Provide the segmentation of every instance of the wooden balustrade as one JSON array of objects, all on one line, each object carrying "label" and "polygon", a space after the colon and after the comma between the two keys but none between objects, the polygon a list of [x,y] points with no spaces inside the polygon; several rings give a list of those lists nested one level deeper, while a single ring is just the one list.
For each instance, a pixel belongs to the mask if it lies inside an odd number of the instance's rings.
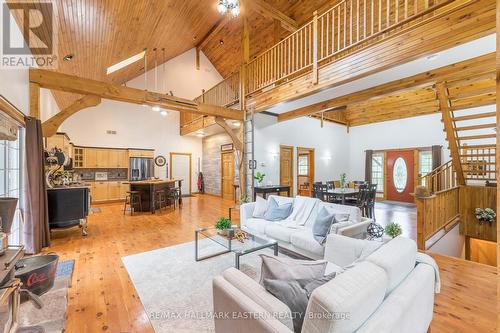
[{"label": "wooden balustrade", "polygon": [[[439,8],[455,0],[343,0],[320,16],[315,12],[312,20],[249,62],[246,66],[246,77],[244,81],[246,95],[253,94],[274,84],[285,82],[293,77],[312,73],[311,78],[314,84],[318,82],[318,68],[321,66],[372,42],[386,38],[400,27],[406,29],[421,21],[416,19],[432,14]],[[234,74],[204,94],[206,103],[224,106],[234,103],[238,100],[239,75]],[[195,100],[201,101],[202,95]]]},{"label": "wooden balustrade", "polygon": [[460,154],[461,162],[463,166],[464,176],[466,180],[477,180],[481,181],[485,180],[492,181],[496,181],[496,146],[493,144],[486,144],[484,145],[464,145],[460,150]]},{"label": "wooden balustrade", "polygon": [[421,177],[420,176],[419,185],[425,186],[433,193],[453,188],[457,186],[457,178],[455,170],[453,168],[452,162],[451,160],[436,168],[429,173]]},{"label": "wooden balustrade", "polygon": [[459,195],[460,187],[456,187],[444,191],[438,192],[427,198],[416,198],[415,200],[417,207],[417,245],[420,250],[426,250],[426,241],[428,240],[438,232],[444,228],[446,232],[459,222],[460,218]]}]

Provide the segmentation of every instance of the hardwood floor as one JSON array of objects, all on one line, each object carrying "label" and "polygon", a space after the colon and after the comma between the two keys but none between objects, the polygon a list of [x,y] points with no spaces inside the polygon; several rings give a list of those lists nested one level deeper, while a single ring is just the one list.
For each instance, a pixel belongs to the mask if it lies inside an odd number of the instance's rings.
[{"label": "hardwood floor", "polygon": [[[158,214],[122,215],[122,204],[106,204],[95,206],[101,209],[100,213],[89,216],[89,236],[83,238],[77,229],[54,232],[51,246],[44,252],[56,252],[61,256],[61,260],[72,259],[76,261],[72,287],[69,293],[67,332],[153,332],[147,316],[121,260],[123,256],[138,253],[191,241],[196,227],[212,225],[219,216],[227,215],[228,209],[233,203],[213,196],[203,195],[184,199],[183,209],[164,211]],[[442,289],[441,294],[436,295],[435,313],[432,325],[432,332],[494,332],[495,308],[496,271],[494,267],[467,262],[443,256],[434,255],[441,269]],[[402,224],[407,236],[411,237],[413,232],[410,226],[413,219],[411,212],[380,205],[376,212],[378,221],[383,224],[396,220]]]}]

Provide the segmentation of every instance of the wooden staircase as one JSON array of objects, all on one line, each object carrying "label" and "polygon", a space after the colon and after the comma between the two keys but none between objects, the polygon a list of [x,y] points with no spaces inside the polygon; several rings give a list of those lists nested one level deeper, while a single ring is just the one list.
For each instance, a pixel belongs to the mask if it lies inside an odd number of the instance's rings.
[{"label": "wooden staircase", "polygon": [[495,104],[495,79],[490,75],[478,75],[478,77],[459,82],[439,83],[435,85],[436,94],[440,109],[451,156],[451,160],[445,163],[428,174],[422,177],[421,184],[426,186],[433,192],[443,191],[461,185],[484,185],[488,182],[496,182],[496,111],[485,110],[484,106]]}]

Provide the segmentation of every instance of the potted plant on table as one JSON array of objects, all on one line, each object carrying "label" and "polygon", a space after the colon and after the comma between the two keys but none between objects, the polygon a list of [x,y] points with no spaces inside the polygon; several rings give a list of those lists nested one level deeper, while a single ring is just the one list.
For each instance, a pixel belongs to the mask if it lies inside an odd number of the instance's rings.
[{"label": "potted plant on table", "polygon": [[223,236],[231,236],[231,231],[233,231],[232,227],[232,223],[230,219],[225,217],[220,217],[217,221],[215,225],[215,227],[218,231],[219,234]]},{"label": "potted plant on table", "polygon": [[260,172],[261,171],[257,171],[255,174],[254,178],[257,180],[259,186],[262,186],[262,184],[264,180],[265,174]]},{"label": "potted plant on table", "polygon": [[496,214],[494,210],[490,208],[480,209],[482,208],[476,208],[475,210],[475,214],[476,218],[480,224],[487,223],[491,225],[496,218]]},{"label": "potted plant on table", "polygon": [[385,234],[393,238],[394,238],[402,234],[402,230],[401,226],[397,223],[394,223],[394,222],[387,225],[386,224],[385,230]]},{"label": "potted plant on table", "polygon": [[344,189],[347,187],[347,178],[346,173],[342,173],[341,175],[340,173],[340,180],[341,188]]}]

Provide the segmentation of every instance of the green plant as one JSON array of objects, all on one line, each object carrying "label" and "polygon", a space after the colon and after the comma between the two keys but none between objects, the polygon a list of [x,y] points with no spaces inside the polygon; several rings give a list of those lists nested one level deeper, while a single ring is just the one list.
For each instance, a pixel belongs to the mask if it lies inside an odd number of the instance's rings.
[{"label": "green plant", "polygon": [[249,197],[246,195],[242,195],[240,198],[240,204],[242,204],[249,203],[250,201]]},{"label": "green plant", "polygon": [[231,220],[225,217],[220,217],[217,221],[215,225],[215,228],[218,230],[223,230],[230,229],[232,225],[232,224]]},{"label": "green plant", "polygon": [[343,174],[340,174],[340,180],[341,186],[342,188],[346,187],[347,183],[347,177],[345,173],[341,173]]},{"label": "green plant", "polygon": [[394,223],[387,224],[384,230],[386,235],[390,236],[390,237],[394,238],[402,234],[402,229],[400,224],[392,222]]},{"label": "green plant", "polygon": [[485,222],[492,223],[496,218],[496,214],[494,210],[490,208],[480,209],[482,208],[476,208],[475,211],[475,216],[476,218],[480,223]]},{"label": "green plant", "polygon": [[259,182],[257,183],[262,183],[264,179],[265,175],[266,174],[259,172],[261,171],[257,171],[255,174],[254,178]]}]

